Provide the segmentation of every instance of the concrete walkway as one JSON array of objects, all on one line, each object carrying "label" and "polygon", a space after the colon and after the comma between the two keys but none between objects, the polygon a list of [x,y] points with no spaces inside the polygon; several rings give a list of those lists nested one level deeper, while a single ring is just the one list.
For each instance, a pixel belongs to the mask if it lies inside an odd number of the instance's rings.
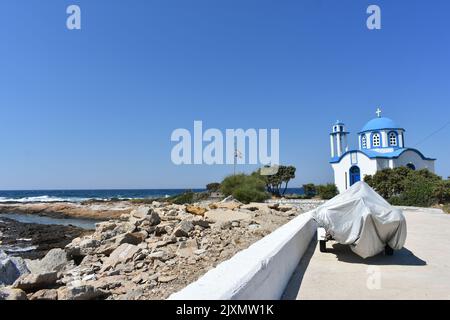
[{"label": "concrete walkway", "polygon": [[352,252],[349,247],[332,242],[327,243],[328,253],[320,253],[316,239],[311,242],[308,250],[293,275],[284,294],[283,299],[431,299],[450,299],[450,214],[443,214],[431,209],[408,208],[403,210],[407,220],[408,235],[405,246],[401,251],[395,251],[394,256],[387,256],[383,254],[364,260]]}]

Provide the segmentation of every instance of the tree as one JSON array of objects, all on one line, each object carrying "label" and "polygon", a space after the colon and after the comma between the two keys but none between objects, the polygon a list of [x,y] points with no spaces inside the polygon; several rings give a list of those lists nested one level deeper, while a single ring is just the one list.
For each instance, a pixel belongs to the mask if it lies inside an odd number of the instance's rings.
[{"label": "tree", "polygon": [[317,186],[317,192],[320,198],[326,200],[331,199],[337,195],[338,194],[338,190],[335,184],[327,184],[325,185],[321,185]]},{"label": "tree", "polygon": [[[272,175],[266,176],[266,187],[268,191],[274,195],[279,196],[284,195],[286,191],[288,184],[290,180],[295,178],[296,167],[292,166],[279,166],[276,174]],[[284,190],[281,191],[282,187]],[[283,187],[284,182],[284,188]]]},{"label": "tree", "polygon": [[217,192],[220,188],[220,183],[214,182],[215,183],[210,183],[206,185],[206,187],[207,191],[212,192]]}]

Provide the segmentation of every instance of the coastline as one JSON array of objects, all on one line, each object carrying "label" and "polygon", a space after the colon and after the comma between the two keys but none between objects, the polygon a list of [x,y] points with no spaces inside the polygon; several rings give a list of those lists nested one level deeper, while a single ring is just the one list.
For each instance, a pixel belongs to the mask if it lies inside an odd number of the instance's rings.
[{"label": "coastline", "polygon": [[[320,204],[308,201],[303,204],[252,203],[247,205],[234,200],[217,202],[209,200],[183,205],[155,201],[145,205],[119,201],[97,204],[50,203],[42,204],[0,205],[2,211],[14,209],[23,212],[61,217],[94,217],[106,220],[96,224],[95,231],[82,233],[74,238],[64,236],[64,242],[50,250],[44,257],[40,255],[24,262],[29,269],[7,284],[4,290],[22,290],[28,299],[54,299],[62,300],[81,299],[85,300],[98,299],[165,299],[171,294],[182,289],[208,271],[299,215]],[[56,225],[55,229],[63,230],[58,234],[63,235],[69,228]],[[43,274],[51,280],[43,283],[39,282]]]}]

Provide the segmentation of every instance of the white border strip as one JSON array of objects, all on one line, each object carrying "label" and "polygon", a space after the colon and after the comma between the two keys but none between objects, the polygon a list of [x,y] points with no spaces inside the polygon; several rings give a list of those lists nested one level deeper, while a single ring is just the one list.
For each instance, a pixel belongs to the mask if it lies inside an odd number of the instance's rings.
[{"label": "white border strip", "polygon": [[312,239],[316,231],[317,226],[311,215],[311,211],[299,216],[252,245],[248,248],[239,252],[230,259],[221,263],[215,268],[208,272],[198,280],[180,291],[173,294],[167,299],[172,300],[248,300],[280,299],[290,278]]}]

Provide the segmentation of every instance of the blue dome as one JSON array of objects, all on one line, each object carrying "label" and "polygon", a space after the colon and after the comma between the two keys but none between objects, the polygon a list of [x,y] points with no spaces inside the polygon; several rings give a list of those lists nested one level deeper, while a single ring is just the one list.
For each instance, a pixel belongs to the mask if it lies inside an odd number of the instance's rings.
[{"label": "blue dome", "polygon": [[387,129],[403,129],[397,125],[392,119],[384,117],[378,117],[380,118],[375,118],[366,123],[364,127],[362,128],[360,132],[373,131]]}]

